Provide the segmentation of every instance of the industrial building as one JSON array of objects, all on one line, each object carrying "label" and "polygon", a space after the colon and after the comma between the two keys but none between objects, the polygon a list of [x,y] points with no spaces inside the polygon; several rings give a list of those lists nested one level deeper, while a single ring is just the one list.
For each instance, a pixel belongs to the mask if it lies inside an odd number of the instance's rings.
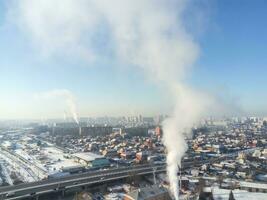
[{"label": "industrial building", "polygon": [[76,161],[82,164],[85,164],[90,167],[95,168],[102,168],[109,167],[110,165],[110,163],[108,159],[101,155],[96,154],[89,152],[80,152],[82,153],[78,153],[72,154],[72,155]]}]

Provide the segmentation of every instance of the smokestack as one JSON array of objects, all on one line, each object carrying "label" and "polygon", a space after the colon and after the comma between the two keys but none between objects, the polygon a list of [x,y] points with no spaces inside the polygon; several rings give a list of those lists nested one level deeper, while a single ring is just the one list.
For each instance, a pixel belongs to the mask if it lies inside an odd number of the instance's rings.
[{"label": "smokestack", "polygon": [[64,111],[63,118],[64,122],[68,121],[67,120],[67,115],[65,109]]},{"label": "smokestack", "polygon": [[52,135],[55,135],[55,131],[56,123],[53,123],[52,130]]},{"label": "smokestack", "polygon": [[[66,106],[68,107],[70,114],[71,112],[72,117],[75,122],[75,123],[79,125],[79,121],[77,111],[77,107],[75,101],[75,99],[73,95],[69,90],[63,89],[55,89],[57,90],[53,90],[41,93],[36,94],[36,97],[41,98],[47,99],[60,98],[64,100],[65,100]],[[66,117],[66,112],[64,110],[64,121]]]},{"label": "smokestack", "polygon": [[82,129],[80,125],[79,127],[79,136],[83,135],[82,134]]}]

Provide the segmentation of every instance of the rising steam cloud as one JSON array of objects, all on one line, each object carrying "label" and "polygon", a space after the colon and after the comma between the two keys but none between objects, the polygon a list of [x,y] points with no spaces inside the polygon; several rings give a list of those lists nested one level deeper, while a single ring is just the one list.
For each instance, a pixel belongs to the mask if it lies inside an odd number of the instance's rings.
[{"label": "rising steam cloud", "polygon": [[[167,87],[172,94],[175,101],[174,110],[170,118],[165,121],[163,125],[164,133],[164,143],[168,152],[167,159],[168,169],[167,169],[173,195],[178,200],[178,182],[177,177],[178,167],[181,163],[181,159],[187,148],[185,140],[185,136],[190,133],[190,129],[194,123],[198,121],[203,110],[208,103],[207,98],[203,95],[199,94],[186,86],[183,81],[186,73],[191,67],[197,58],[199,50],[198,45],[193,41],[192,36],[186,31],[182,17],[188,2],[181,0],[71,0],[22,0],[10,5],[10,19],[30,35],[35,46],[43,53],[48,56],[67,55],[73,55],[80,59],[91,60],[98,59],[105,56],[113,55],[120,62],[133,66],[138,67],[159,83]],[[68,93],[63,92],[63,96],[68,97],[67,100],[71,110],[75,113],[75,107]],[[99,51],[98,47],[99,43],[104,44],[105,51]],[[77,115],[75,114],[74,118],[77,123]]]},{"label": "rising steam cloud", "polygon": [[178,197],[179,192],[178,189],[178,179],[177,174],[179,169],[178,166],[181,167],[181,161],[183,156],[187,149],[187,144],[184,138],[190,136],[192,126],[199,121],[207,107],[207,106],[212,104],[212,101],[208,99],[205,95],[192,90],[186,87],[180,83],[174,91],[174,96],[176,99],[176,104],[172,116],[163,122],[163,127],[164,133],[163,137],[165,146],[166,146],[168,154],[167,155],[167,167],[168,175],[171,186],[171,190],[176,199],[180,199]]},{"label": "rising steam cloud", "polygon": [[[53,90],[36,94],[35,97],[39,99],[49,99],[58,98],[62,99],[63,103],[65,101],[67,107],[72,116],[74,121],[78,124],[79,124],[79,121],[77,111],[77,107],[75,101],[75,99],[73,95],[69,90],[63,89],[59,89],[57,90]],[[64,118],[67,116],[65,116],[66,114],[64,110],[64,112]]]}]

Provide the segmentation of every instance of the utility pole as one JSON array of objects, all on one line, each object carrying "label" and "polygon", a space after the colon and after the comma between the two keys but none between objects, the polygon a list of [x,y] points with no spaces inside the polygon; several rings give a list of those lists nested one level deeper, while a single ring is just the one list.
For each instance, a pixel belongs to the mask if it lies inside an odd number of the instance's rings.
[{"label": "utility pole", "polygon": [[181,175],[181,169],[179,165],[178,169],[180,174],[179,177],[179,192],[180,192],[182,184]]}]

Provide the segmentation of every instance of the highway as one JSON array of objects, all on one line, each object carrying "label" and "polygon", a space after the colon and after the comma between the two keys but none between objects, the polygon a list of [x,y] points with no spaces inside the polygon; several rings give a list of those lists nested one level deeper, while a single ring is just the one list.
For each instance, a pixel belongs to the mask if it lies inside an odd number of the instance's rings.
[{"label": "highway", "polygon": [[[140,165],[128,167],[121,167],[119,168],[82,173],[55,179],[50,179],[29,183],[25,183],[17,185],[10,186],[0,187],[0,200],[3,199],[15,200],[22,199],[29,197],[32,197],[47,193],[59,191],[63,191],[67,189],[80,187],[88,185],[116,180],[129,177],[136,175],[143,175],[152,174],[154,170],[156,173],[165,172],[166,170],[166,164],[153,165],[147,164],[145,165]],[[203,161],[196,161],[192,162],[182,163],[182,169],[184,169],[195,166],[199,166],[206,163],[211,163],[216,162],[224,158],[215,158]]]},{"label": "highway", "polygon": [[151,165],[141,165],[141,166],[121,168],[100,171],[87,173],[83,173],[70,176],[62,178],[40,181],[32,183],[28,183],[11,186],[1,187],[0,190],[0,199],[22,199],[28,197],[51,192],[54,191],[58,191],[92,184],[109,181],[116,180],[128,177],[135,175],[142,175],[149,174],[153,173],[154,168],[156,167],[156,172],[164,172],[166,167],[165,165],[149,166]]}]

